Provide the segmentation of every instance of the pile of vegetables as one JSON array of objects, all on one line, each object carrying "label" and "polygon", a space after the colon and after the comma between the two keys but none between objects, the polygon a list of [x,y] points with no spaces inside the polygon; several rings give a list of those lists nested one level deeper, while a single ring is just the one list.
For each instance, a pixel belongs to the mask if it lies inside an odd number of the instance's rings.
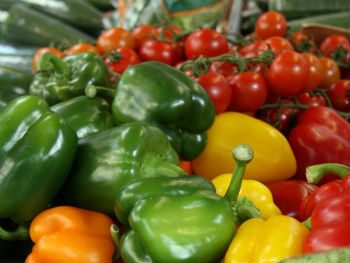
[{"label": "pile of vegetables", "polygon": [[30,72],[7,67],[0,68],[2,83],[0,110],[0,207],[0,258],[23,260],[27,263],[60,262],[196,262],[201,263],[276,262],[347,262],[350,258],[350,123],[350,38],[340,34],[329,35],[320,42],[300,31],[290,32],[285,15],[269,10],[256,19],[254,34],[236,39],[208,27],[187,32],[174,25],[163,26],[141,25],[129,31],[117,26],[104,30],[91,42],[77,35],[81,42],[61,48],[46,45],[22,54],[30,59]]}]

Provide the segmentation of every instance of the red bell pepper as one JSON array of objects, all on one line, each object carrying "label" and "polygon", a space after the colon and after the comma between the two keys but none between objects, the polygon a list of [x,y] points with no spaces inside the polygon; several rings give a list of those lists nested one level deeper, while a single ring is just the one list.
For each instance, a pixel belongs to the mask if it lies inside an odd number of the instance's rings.
[{"label": "red bell pepper", "polygon": [[292,130],[288,138],[291,147],[296,157],[297,167],[296,178],[301,179],[305,179],[305,171],[306,167],[316,164],[327,163],[338,163],[346,165],[350,165],[350,124],[334,110],[328,107],[318,106],[303,110],[298,117],[297,125]]},{"label": "red bell pepper", "polygon": [[301,220],[311,214],[310,222],[312,229],[304,241],[303,250],[304,253],[311,253],[325,251],[342,247],[350,247],[350,167],[348,166],[332,163],[325,163],[308,167],[306,173],[308,181],[316,183],[320,181],[325,174],[333,173],[338,175],[345,180],[337,180],[323,185],[310,195],[301,203],[299,214]]},{"label": "red bell pepper", "polygon": [[299,207],[304,199],[316,190],[318,186],[309,183],[303,180],[284,180],[271,182],[265,184],[271,192],[273,196],[273,200],[280,210],[281,210],[282,214],[298,218]]}]

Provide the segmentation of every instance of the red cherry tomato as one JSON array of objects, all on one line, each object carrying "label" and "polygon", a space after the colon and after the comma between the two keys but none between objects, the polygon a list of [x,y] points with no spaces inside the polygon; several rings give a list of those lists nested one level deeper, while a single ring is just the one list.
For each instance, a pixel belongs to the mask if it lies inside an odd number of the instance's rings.
[{"label": "red cherry tomato", "polygon": [[153,39],[149,39],[144,42],[140,48],[139,53],[139,57],[144,61],[159,61],[170,65],[174,65],[178,63],[178,62],[182,60],[182,52],[180,47],[178,43],[174,42],[160,41]]},{"label": "red cherry tomato", "polygon": [[221,74],[226,77],[227,76],[236,72],[238,68],[239,67],[235,64],[231,63],[227,61],[219,61],[211,63],[210,68],[210,70],[217,72]]},{"label": "red cherry tomato", "polygon": [[309,70],[308,74],[307,75],[307,80],[302,90],[305,91],[311,91],[318,87],[319,87],[320,83],[321,83],[322,71],[322,67],[317,57],[309,53],[302,53],[301,55],[305,60],[308,66]]},{"label": "red cherry tomato", "polygon": [[350,80],[345,80],[342,79],[338,80],[330,86],[330,88],[326,91],[328,95],[333,107],[338,110],[343,111],[350,111]]},{"label": "red cherry tomato", "polygon": [[284,97],[291,96],[298,94],[305,85],[307,79],[307,75],[309,70],[307,64],[302,56],[296,52],[292,51],[284,51],[279,55],[275,58],[266,74],[266,79],[268,84],[268,88],[277,95],[284,96]]},{"label": "red cherry tomato", "polygon": [[103,32],[98,36],[97,41],[97,48],[104,54],[110,52],[111,50],[123,47],[134,48],[135,45],[134,40],[130,32],[120,27],[112,27]]},{"label": "red cherry tomato", "polygon": [[139,63],[140,62],[139,58],[137,54],[133,49],[127,48],[118,48],[106,56],[105,61],[105,62],[110,69],[119,74],[122,74],[128,67]]},{"label": "red cherry tomato", "polygon": [[259,16],[258,19],[255,24],[255,34],[259,37],[263,39],[265,39],[272,36],[278,36],[283,37],[285,34],[287,27],[287,22],[285,16],[280,13],[273,11],[268,11]]},{"label": "red cherry tomato", "polygon": [[156,30],[156,36],[159,37],[163,36],[163,37],[174,40],[176,34],[181,33],[182,30],[178,27],[174,25],[170,24],[164,27],[158,27]]},{"label": "red cherry tomato", "polygon": [[231,87],[232,91],[232,97],[230,105],[230,109],[234,111],[245,112],[255,111],[262,106],[265,102],[267,98],[268,93],[268,89],[264,79],[262,75],[256,72],[245,72],[232,75],[227,77]]},{"label": "red cherry tomato", "polygon": [[347,53],[350,52],[350,41],[345,36],[337,34],[334,34],[327,37],[321,42],[320,46],[320,50],[322,54],[328,57],[331,57],[334,52],[341,48]]},{"label": "red cherry tomato", "polygon": [[225,36],[217,31],[216,30],[207,28],[208,29],[200,29],[192,33],[186,38],[184,47],[186,56],[189,59],[195,59],[202,55],[207,57],[211,57],[220,55],[228,52],[229,48],[228,42]]},{"label": "red cherry tomato", "polygon": [[79,43],[72,46],[68,49],[67,49],[63,52],[65,56],[70,55],[82,53],[86,52],[90,52],[99,53],[99,51],[97,47],[91,44],[87,43]]},{"label": "red cherry tomato", "polygon": [[261,51],[271,49],[273,53],[277,56],[283,52],[284,51],[293,51],[294,49],[290,41],[285,38],[275,36],[267,39],[260,44],[258,48],[260,52]]},{"label": "red cherry tomato", "polygon": [[197,78],[198,83],[202,86],[209,96],[214,105],[215,110],[217,115],[218,114],[226,111],[231,101],[232,93],[231,88],[228,82],[224,76],[216,72],[212,71],[208,71],[206,74],[202,75]]},{"label": "red cherry tomato", "polygon": [[331,59],[326,57],[325,57],[318,58],[322,68],[321,78],[321,82],[319,86],[320,88],[327,89],[340,78],[340,72],[339,68],[334,60]]},{"label": "red cherry tomato", "polygon": [[305,92],[301,93],[298,93],[296,96],[300,104],[310,106],[327,106],[327,103],[325,98],[321,95],[316,95],[312,96],[309,92]]},{"label": "red cherry tomato", "polygon": [[132,30],[131,34],[133,39],[135,43],[135,48],[138,50],[143,43],[143,42],[150,38],[154,37],[156,34],[157,28],[151,25],[140,25],[138,26]]}]

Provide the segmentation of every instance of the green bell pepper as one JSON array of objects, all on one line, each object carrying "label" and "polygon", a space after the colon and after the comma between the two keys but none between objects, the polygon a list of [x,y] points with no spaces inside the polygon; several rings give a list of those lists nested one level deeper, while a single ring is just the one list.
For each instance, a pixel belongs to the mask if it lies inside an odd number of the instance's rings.
[{"label": "green bell pepper", "polygon": [[89,85],[100,85],[109,88],[111,87],[108,70],[101,56],[92,52],[81,53],[67,56],[62,59],[51,53],[47,52],[42,55],[39,59],[37,67],[38,71],[33,80],[29,88],[29,93],[43,98],[51,105],[75,97],[83,95],[85,88]]},{"label": "green bell pepper", "polygon": [[29,73],[16,70],[0,66],[0,81],[1,85],[0,92],[0,108],[4,107],[10,101],[17,97],[27,94],[29,86],[32,80],[33,76]]},{"label": "green bell pepper", "polygon": [[57,113],[64,118],[68,125],[73,128],[76,132],[79,139],[91,134],[94,133],[111,128],[115,126],[114,121],[112,114],[110,110],[110,106],[108,102],[102,98],[98,97],[94,98],[90,98],[86,96],[79,96],[57,104],[51,107],[51,110]]},{"label": "green bell pepper", "polygon": [[[135,65],[127,69],[121,76],[116,88],[112,105],[112,112],[115,119],[118,124],[136,121],[148,122],[161,128],[168,138],[173,147],[184,159],[191,160],[198,156],[204,148],[206,143],[206,131],[213,124],[215,116],[215,111],[212,102],[203,88],[195,81],[182,72],[170,66],[160,62],[151,61]],[[94,96],[99,89],[95,87],[89,87],[87,90],[87,95]],[[195,145],[187,146],[189,140],[195,143]]]},{"label": "green bell pepper", "polygon": [[[215,192],[215,188],[209,180],[194,176],[146,178],[125,185],[116,193],[115,204],[115,214],[120,222],[126,224],[129,228],[123,236],[116,242],[119,246],[122,259],[127,263],[135,262],[150,263],[156,262],[189,263],[197,262],[206,263],[220,262],[224,255],[236,231],[241,219],[246,220],[253,217],[261,217],[260,213],[249,200],[236,200],[241,186],[246,164],[251,161],[253,154],[249,146],[245,145],[238,145],[233,152],[236,162],[231,183],[225,197],[218,196]],[[112,236],[117,234],[116,227],[111,227]]]},{"label": "green bell pepper", "polygon": [[109,214],[113,214],[115,193],[118,192],[120,187],[133,181],[148,177],[171,176],[177,176],[185,173],[178,165],[178,155],[171,147],[166,137],[161,130],[149,124],[141,122],[134,122],[125,124],[87,136],[80,140],[77,154],[70,174],[60,192],[59,199],[64,201],[64,203],[89,209],[104,212]]},{"label": "green bell pepper", "polygon": [[[0,122],[4,125],[0,125],[0,218],[8,218],[19,224],[28,222],[40,212],[46,208],[59,190],[69,173],[75,154],[77,146],[77,138],[76,134],[65,122],[61,117],[51,111],[47,103],[39,97],[35,96],[25,95],[12,100],[0,113]],[[5,229],[0,227],[0,239],[10,239],[22,238],[26,233],[25,229],[20,225],[16,231],[9,233]]]}]

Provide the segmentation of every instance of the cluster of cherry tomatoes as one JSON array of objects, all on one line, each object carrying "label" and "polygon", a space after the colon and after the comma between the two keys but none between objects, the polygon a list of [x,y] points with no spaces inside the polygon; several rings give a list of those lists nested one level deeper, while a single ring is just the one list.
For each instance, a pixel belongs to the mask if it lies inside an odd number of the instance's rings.
[{"label": "cluster of cherry tomatoes", "polygon": [[[256,22],[255,31],[251,36],[243,38],[239,41],[231,41],[229,37],[213,29],[205,28],[196,30],[192,32],[184,32],[176,26],[158,27],[150,25],[140,25],[130,32],[120,27],[113,27],[101,33],[96,40],[96,44],[80,43],[62,51],[54,48],[41,48],[34,57],[34,63],[42,53],[48,50],[61,57],[67,55],[90,51],[99,53],[104,59],[110,70],[117,74],[122,74],[127,67],[146,61],[155,60],[180,68],[187,61],[194,61],[200,58],[213,59],[208,69],[199,73],[190,68],[184,72],[195,79],[206,91],[212,100],[217,114],[231,110],[250,114],[272,123],[283,132],[288,132],[288,124],[300,108],[319,105],[332,107],[339,111],[350,112],[350,42],[345,36],[336,34],[328,36],[320,43],[314,43],[312,36],[308,36],[301,32],[295,32],[290,35],[287,31],[287,22],[284,16],[276,12],[270,11],[261,15]],[[241,73],[239,65],[219,57],[226,54],[231,55],[246,64],[245,70]],[[266,51],[272,51],[273,59],[269,62],[258,58],[263,58]]]}]

